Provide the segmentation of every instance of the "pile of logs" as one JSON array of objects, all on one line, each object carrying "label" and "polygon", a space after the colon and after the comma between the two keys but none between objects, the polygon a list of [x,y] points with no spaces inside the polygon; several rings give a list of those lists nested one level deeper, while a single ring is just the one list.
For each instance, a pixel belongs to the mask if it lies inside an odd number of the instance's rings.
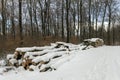
[{"label": "pile of logs", "polygon": [[7,57],[7,66],[12,66],[16,67],[23,66],[25,70],[35,71],[34,70],[35,68],[39,69],[41,73],[42,72],[54,70],[56,70],[58,65],[63,63],[64,63],[64,62],[69,60],[70,54],[74,53],[75,50],[84,50],[88,48],[88,46],[99,47],[97,46],[102,46],[103,44],[103,40],[98,38],[93,38],[95,39],[90,39],[84,40],[84,41],[81,46],[81,43],[80,45],[76,45],[68,43],[60,42],[53,43],[49,46],[39,47],[28,47],[16,48],[15,52],[13,53],[15,54],[8,54]]},{"label": "pile of logs", "polygon": [[46,64],[51,63],[49,62],[55,59],[63,56],[64,55],[68,55],[68,53],[70,50],[69,46],[70,47],[67,43],[61,42],[55,42],[57,43],[53,43],[49,46],[39,47],[30,47],[26,48],[28,47],[22,48],[17,48],[14,53],[15,54],[8,54],[7,56],[7,60],[8,64],[6,65],[10,66],[14,66],[16,67],[23,66],[25,70],[29,70],[31,71],[35,70],[31,68],[31,64],[33,66],[35,66],[42,70],[39,70],[42,72],[50,70],[53,70],[51,69],[55,70],[55,68],[51,68],[51,67],[47,65],[46,67],[42,69],[41,68],[42,65],[46,65]]},{"label": "pile of logs", "polygon": [[98,47],[104,45],[104,41],[102,39],[98,38],[93,38],[89,39],[85,39],[83,42],[83,45],[87,46],[86,47],[82,49],[85,50],[90,46],[94,47]]}]

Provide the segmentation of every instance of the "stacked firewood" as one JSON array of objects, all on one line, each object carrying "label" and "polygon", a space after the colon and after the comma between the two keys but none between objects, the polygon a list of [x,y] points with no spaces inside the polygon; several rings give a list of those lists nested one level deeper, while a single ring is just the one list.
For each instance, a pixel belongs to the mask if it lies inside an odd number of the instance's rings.
[{"label": "stacked firewood", "polygon": [[82,49],[85,50],[89,48],[90,47],[98,47],[104,45],[104,41],[102,39],[98,38],[93,38],[89,39],[85,39],[83,42],[83,45],[87,46]]},{"label": "stacked firewood", "polygon": [[[32,71],[35,70],[31,68],[31,66],[35,66],[39,68],[40,69],[42,70],[39,71],[43,72],[48,70],[52,70],[52,68],[47,64],[51,62],[49,61],[52,61],[57,58],[62,57],[62,56],[67,54],[68,55],[69,50],[70,52],[69,45],[67,43],[59,42],[55,43],[53,43],[49,46],[39,47],[30,47],[26,48],[28,47],[22,48],[17,48],[14,53],[15,54],[8,54],[7,57],[8,64],[9,66],[13,66],[17,67],[22,66],[24,67],[24,69]],[[46,67],[42,69],[41,68],[43,65],[47,65]],[[55,70],[54,67],[53,69]]]},{"label": "stacked firewood", "polygon": [[13,66],[18,67],[22,65],[22,59],[24,58],[21,58],[25,55],[18,51],[15,51],[14,54],[8,54],[7,57],[7,61],[8,65],[7,63],[8,66]]},{"label": "stacked firewood", "polygon": [[15,54],[8,54],[7,57],[7,65],[10,66],[19,67],[21,66],[26,70],[34,71],[36,68],[40,70],[40,72],[50,71],[52,70],[56,70],[59,66],[67,61],[68,61],[72,58],[71,55],[72,54],[74,54],[76,50],[85,50],[90,48],[89,46],[95,47],[102,46],[103,44],[103,40],[98,38],[93,38],[95,39],[90,39],[84,40],[84,42],[82,44],[76,45],[69,43],[59,42],[53,43],[49,46],[39,47],[28,47],[16,48],[15,52],[13,53]]}]

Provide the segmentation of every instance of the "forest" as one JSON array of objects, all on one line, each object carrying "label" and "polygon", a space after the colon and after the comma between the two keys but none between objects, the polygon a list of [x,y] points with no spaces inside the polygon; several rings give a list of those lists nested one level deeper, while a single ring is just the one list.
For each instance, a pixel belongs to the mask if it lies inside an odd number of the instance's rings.
[{"label": "forest", "polygon": [[6,50],[10,51],[14,49],[19,46],[21,47],[24,46],[39,46],[46,45],[52,42],[61,41],[63,41],[69,43],[80,43],[85,39],[98,37],[104,40],[106,45],[119,45],[120,43],[120,5],[119,0],[0,0],[0,52]]}]

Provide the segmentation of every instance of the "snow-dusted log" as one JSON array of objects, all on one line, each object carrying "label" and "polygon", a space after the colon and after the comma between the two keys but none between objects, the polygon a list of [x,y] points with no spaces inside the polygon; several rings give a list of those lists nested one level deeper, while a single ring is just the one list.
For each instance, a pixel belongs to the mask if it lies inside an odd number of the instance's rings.
[{"label": "snow-dusted log", "polygon": [[23,59],[22,66],[23,66],[25,70],[29,69],[29,68],[32,64],[32,60],[30,59],[25,59],[24,61]]},{"label": "snow-dusted log", "polygon": [[[40,56],[47,54],[47,53],[56,52],[58,51],[59,52],[59,51],[66,51],[66,49],[65,48],[52,49],[52,50],[46,49],[42,51],[36,51],[36,52],[26,52],[26,54],[24,55],[24,58],[30,58],[30,57],[33,58],[33,57]],[[32,56],[32,57],[31,56]]]},{"label": "snow-dusted log", "polygon": [[16,48],[16,51],[25,53],[26,52],[30,52],[41,51],[45,49],[52,49],[56,46],[45,46],[43,47],[26,47]]},{"label": "snow-dusted log", "polygon": [[37,63],[41,62],[39,61],[44,61],[44,62],[48,61],[54,57],[56,56],[60,56],[68,53],[66,52],[68,51],[62,51],[58,52],[51,52],[48,54],[42,55],[44,56],[39,56],[32,60],[32,62]]},{"label": "snow-dusted log", "polygon": [[7,56],[7,60],[13,59],[14,58],[14,54],[8,54]]},{"label": "snow-dusted log", "polygon": [[6,66],[7,64],[8,63],[4,60],[0,60],[0,66]]},{"label": "snow-dusted log", "polygon": [[18,61],[15,59],[10,59],[9,62],[10,67],[11,66],[15,66],[15,67],[19,66]]},{"label": "snow-dusted log", "polygon": [[104,45],[104,41],[102,39],[98,38],[92,38],[90,39],[85,39],[83,43],[83,44],[87,46],[91,46],[96,47]]}]

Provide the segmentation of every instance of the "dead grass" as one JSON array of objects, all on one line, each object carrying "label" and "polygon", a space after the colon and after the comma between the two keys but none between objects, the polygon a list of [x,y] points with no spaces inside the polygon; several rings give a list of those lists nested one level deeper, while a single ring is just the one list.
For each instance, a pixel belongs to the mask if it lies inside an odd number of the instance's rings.
[{"label": "dead grass", "polygon": [[[4,40],[0,39],[0,56],[3,56],[1,57],[0,58],[4,58],[2,57],[7,55],[5,54],[12,53],[13,53],[17,47],[26,47],[39,46],[50,45],[48,44],[53,43],[59,41],[64,41],[65,43],[66,39],[62,40],[62,38],[58,37],[51,36],[43,37],[38,37],[36,36],[32,37],[28,36],[24,36],[24,38],[22,42],[23,42],[22,46],[20,45],[21,41],[19,38],[19,35],[17,38],[17,35],[15,39],[14,39],[10,36],[6,36],[8,37]],[[71,43],[75,43],[75,44],[79,43],[79,41],[77,37],[71,37],[70,40]]]},{"label": "dead grass", "polygon": [[[21,41],[18,36],[17,38],[16,36],[15,40],[11,37],[7,37],[6,40],[2,41],[1,39],[0,42],[0,52],[6,51],[11,52],[9,51],[14,51],[15,49],[16,48],[21,46],[21,47],[24,46],[24,47],[39,46],[50,45],[48,44],[53,43],[59,41],[64,41],[64,43],[66,39],[62,40],[63,39],[59,37],[49,36],[42,38],[44,37],[36,37],[24,36],[24,38],[22,42],[23,42],[22,46],[20,44],[21,42]],[[76,44],[80,41],[76,38],[78,37],[71,37],[70,40],[71,43],[74,43]]]}]

